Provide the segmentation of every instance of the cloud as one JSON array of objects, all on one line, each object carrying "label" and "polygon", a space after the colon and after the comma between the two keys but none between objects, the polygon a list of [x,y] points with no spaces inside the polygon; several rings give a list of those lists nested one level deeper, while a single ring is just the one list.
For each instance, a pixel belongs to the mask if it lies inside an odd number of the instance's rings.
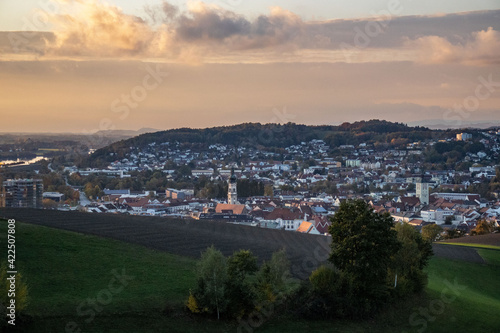
[{"label": "cloud", "polygon": [[[368,48],[395,48],[404,46],[404,41],[426,36],[437,36],[445,38],[454,43],[461,41],[472,32],[486,29],[491,26],[496,30],[500,30],[500,10],[489,10],[457,13],[440,15],[424,15],[402,16],[389,15],[378,17],[335,20],[312,22],[307,22],[307,35],[327,37],[332,41],[325,48],[338,48],[344,43],[354,45],[357,38],[368,37]],[[307,38],[307,47],[321,47],[314,43],[312,38]]]},{"label": "cloud", "polygon": [[426,63],[438,64],[447,63],[459,63],[471,65],[479,65],[500,64],[500,33],[491,27],[486,30],[482,30],[471,34],[471,39],[464,42],[454,44],[442,37],[434,36],[429,36],[421,37],[415,40],[408,41],[407,45],[412,48],[416,49],[419,55],[419,61]]},{"label": "cloud", "polygon": [[148,16],[151,21],[155,24],[162,21],[173,20],[177,15],[179,11],[178,7],[175,6],[167,2],[164,2],[160,5],[153,6],[147,5],[144,6],[144,10]]},{"label": "cloud", "polygon": [[[49,16],[54,29],[54,39],[46,42],[45,54],[52,56],[129,57],[164,57],[168,59],[191,59],[204,56],[251,49],[258,49],[274,46],[281,46],[289,43],[293,45],[297,43],[296,39],[301,36],[304,23],[297,15],[277,7],[271,8],[270,15],[262,15],[253,20],[249,20],[243,16],[214,5],[210,5],[200,2],[190,3],[186,12],[180,12],[179,8],[167,2],[151,7],[145,7],[145,11],[149,17],[145,19],[125,13],[118,7],[95,1],[76,1],[72,3],[77,9]],[[61,9],[65,8],[62,4]]]},{"label": "cloud", "polygon": [[71,56],[79,55],[92,56],[122,56],[142,54],[148,49],[155,36],[148,24],[140,17],[125,14],[117,7],[94,1],[78,1],[77,14],[56,14],[50,15],[51,22],[55,27],[54,31],[55,39],[47,42],[47,53],[51,54]]},{"label": "cloud", "polygon": [[[95,0],[59,0],[57,13],[47,14],[48,26],[52,27],[53,35],[45,35],[45,45],[35,44],[33,39],[26,43],[22,56],[30,55],[43,59],[72,58],[95,59],[105,58],[134,59],[153,59],[157,61],[198,63],[221,62],[267,63],[272,62],[371,62],[389,61],[458,62],[470,65],[495,62],[500,28],[500,10],[471,12],[433,16],[381,16],[348,20],[304,21],[296,14],[278,7],[271,7],[268,14],[251,18],[213,4],[190,2],[185,10],[165,1],[144,7],[145,17],[127,14],[118,7]],[[10,43],[0,33],[0,50],[6,59]],[[10,51],[12,58],[19,59],[19,50]],[[459,54],[466,51],[467,57]]]},{"label": "cloud", "polygon": [[235,35],[247,34],[250,29],[250,22],[243,17],[234,13],[224,10],[213,5],[208,5],[198,2],[189,6],[189,12],[181,15],[177,20],[175,29],[178,39],[188,41],[213,40],[222,40]]}]

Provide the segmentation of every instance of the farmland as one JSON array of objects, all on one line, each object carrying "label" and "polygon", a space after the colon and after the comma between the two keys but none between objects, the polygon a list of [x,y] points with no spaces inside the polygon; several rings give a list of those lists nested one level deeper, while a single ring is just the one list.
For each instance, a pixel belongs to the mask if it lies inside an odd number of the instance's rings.
[{"label": "farmland", "polygon": [[443,242],[438,243],[445,244],[449,244],[474,247],[485,248],[500,249],[500,233],[494,233],[492,234],[480,235],[472,237],[466,237],[448,240]]},{"label": "farmland", "polygon": [[[183,310],[183,303],[195,283],[194,272],[195,260],[187,257],[156,251],[134,244],[29,224],[17,222],[18,265],[30,288],[30,303],[27,311],[30,321],[19,331],[28,332],[62,332],[67,322],[75,322],[82,331],[107,332],[236,332],[238,323],[225,321],[218,322],[207,318],[190,315]],[[273,313],[255,332],[311,331],[316,332],[344,331],[349,332],[389,332],[402,331],[415,332],[422,327],[409,325],[409,317],[420,307],[427,308],[432,300],[439,298],[448,281],[456,281],[466,288],[455,301],[447,305],[443,312],[433,321],[428,323],[427,332],[475,332],[477,327],[483,332],[494,332],[499,324],[496,314],[500,309],[500,296],[494,284],[489,283],[500,274],[500,251],[480,248],[479,252],[486,262],[482,264],[433,257],[428,268],[429,284],[426,294],[385,309],[380,316],[364,321],[309,321]],[[95,298],[108,285],[113,269],[122,270],[133,277],[123,291],[113,296],[112,301],[92,320],[77,313],[77,306],[89,298]],[[0,220],[0,238],[5,239],[6,223]]]},{"label": "farmland", "polygon": [[[0,208],[0,217],[11,218],[21,221],[65,230],[114,239],[144,246],[153,249],[192,258],[199,258],[201,252],[213,244],[227,256],[240,249],[249,249],[261,260],[269,260],[274,251],[285,248],[292,265],[292,273],[297,277],[303,279],[307,278],[310,272],[328,259],[330,238],[317,235],[308,235],[282,230],[275,230],[230,224],[222,222],[203,221],[109,214],[96,214],[47,210]],[[435,244],[434,249],[435,255],[444,258],[465,260],[471,262],[484,263],[476,249],[472,248]]]},{"label": "farmland", "polygon": [[312,270],[327,259],[329,251],[329,238],[322,236],[308,235],[278,230],[263,229],[220,222],[173,219],[119,215],[94,214],[86,213],[28,209],[15,209],[1,208],[0,217],[13,218],[17,220],[76,232],[119,240],[144,246],[152,249],[197,259],[202,251],[213,244],[227,256],[240,249],[249,249],[261,260],[269,260],[274,251],[285,248],[292,265],[292,273],[299,278],[306,278]]}]

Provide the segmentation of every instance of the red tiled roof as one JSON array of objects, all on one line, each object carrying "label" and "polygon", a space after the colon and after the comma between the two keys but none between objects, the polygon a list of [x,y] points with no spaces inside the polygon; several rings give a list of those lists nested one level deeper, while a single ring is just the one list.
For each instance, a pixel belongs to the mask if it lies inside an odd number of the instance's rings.
[{"label": "red tiled roof", "polygon": [[316,216],[315,215],[313,224],[314,224],[319,233],[323,234],[328,233],[330,224],[331,226],[331,222],[329,218],[325,216]]},{"label": "red tiled roof", "polygon": [[267,215],[266,219],[269,220],[275,220],[279,218],[283,220],[290,220],[301,219],[303,218],[304,214],[299,211],[292,211],[288,209],[284,208],[276,208],[271,212]]},{"label": "red tiled roof", "polygon": [[142,198],[125,198],[119,203],[123,203],[125,200],[125,203],[129,205],[131,207],[142,207],[150,202],[148,198],[140,197]]},{"label": "red tiled roof", "polygon": [[309,233],[311,231],[313,224],[309,222],[303,221],[297,230],[297,232],[305,233]]},{"label": "red tiled roof", "polygon": [[232,212],[232,214],[246,214],[246,210],[245,205],[241,205],[235,204],[236,205],[228,204],[223,204],[219,203],[216,207],[216,213],[225,213]]},{"label": "red tiled roof", "polygon": [[401,197],[401,202],[406,205],[411,206],[416,206],[420,204],[420,199],[417,197]]}]

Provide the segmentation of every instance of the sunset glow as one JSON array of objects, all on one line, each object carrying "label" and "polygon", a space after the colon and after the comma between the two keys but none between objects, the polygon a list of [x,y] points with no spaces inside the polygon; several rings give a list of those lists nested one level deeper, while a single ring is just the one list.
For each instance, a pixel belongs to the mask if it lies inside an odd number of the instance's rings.
[{"label": "sunset glow", "polygon": [[[362,13],[353,8],[341,10],[325,5],[310,8],[295,1],[270,3],[259,1],[252,5],[245,1],[177,2],[80,1],[27,1],[22,5],[9,0],[1,5],[0,60],[0,132],[81,132],[114,128],[119,129],[201,127],[249,122],[273,122],[273,109],[286,109],[295,122],[309,124],[335,124],[345,121],[378,118],[415,123],[442,123],[450,126],[499,121],[500,92],[500,10],[493,1],[481,1],[473,9],[460,2],[449,2],[449,9],[428,7],[426,11],[403,1],[371,2]],[[484,80],[491,83],[483,89],[487,97],[469,101]],[[160,80],[147,81],[151,71],[162,72]],[[461,112],[456,108],[465,101],[471,103]]]}]

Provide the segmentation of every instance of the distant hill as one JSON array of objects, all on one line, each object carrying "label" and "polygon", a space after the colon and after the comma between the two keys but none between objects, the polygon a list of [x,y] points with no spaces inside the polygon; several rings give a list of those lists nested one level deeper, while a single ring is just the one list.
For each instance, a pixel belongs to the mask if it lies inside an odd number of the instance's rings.
[{"label": "distant hill", "polygon": [[463,121],[458,125],[442,119],[430,119],[428,120],[417,121],[409,123],[410,126],[424,126],[433,129],[483,129],[496,128],[500,127],[500,122],[492,120],[490,121],[473,122],[469,121]]},{"label": "distant hill", "polygon": [[[33,148],[41,147],[64,148],[69,147],[74,148],[78,145],[91,145],[91,148],[101,148],[106,147],[115,142],[131,138],[136,137],[142,134],[149,133],[158,132],[158,129],[147,128],[143,128],[136,131],[132,130],[118,130],[98,131],[90,135],[83,133],[74,132],[58,133],[0,133],[0,145],[7,144],[16,144],[14,145],[25,144],[22,147],[25,152]],[[94,138],[99,138],[99,140],[94,140]]]},{"label": "distant hill", "polygon": [[110,161],[125,157],[131,147],[144,147],[152,143],[175,142],[187,144],[203,149],[212,144],[223,144],[243,147],[277,149],[306,142],[315,139],[323,140],[332,147],[336,147],[347,144],[372,143],[380,142],[389,143],[401,140],[411,142],[428,139],[436,132],[424,127],[410,127],[405,124],[379,120],[370,120],[351,123],[344,123],[338,126],[326,125],[312,126],[292,123],[280,124],[245,123],[231,126],[224,126],[200,129],[182,128],[143,134],[129,139],[120,141],[98,150],[89,157],[88,165],[99,165],[106,161]]},{"label": "distant hill", "polygon": [[122,139],[134,137],[142,134],[158,132],[159,131],[158,129],[148,128],[142,128],[136,131],[132,130],[111,130],[99,131],[95,133],[95,134],[99,136],[111,138],[115,138],[117,137]]}]

